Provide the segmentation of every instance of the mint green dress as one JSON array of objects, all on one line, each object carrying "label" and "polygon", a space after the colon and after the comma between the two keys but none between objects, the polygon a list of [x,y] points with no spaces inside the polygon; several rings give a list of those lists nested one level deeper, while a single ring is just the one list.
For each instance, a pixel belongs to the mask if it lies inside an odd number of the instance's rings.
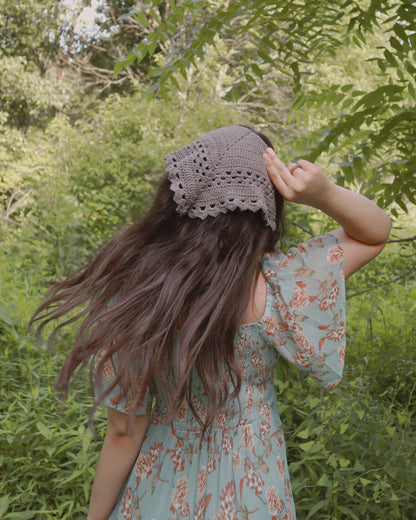
[{"label": "mint green dress", "polygon": [[[279,416],[274,385],[274,368],[281,356],[307,373],[323,388],[333,389],[341,379],[345,353],[345,290],[342,270],[343,250],[338,240],[330,234],[313,238],[284,254],[279,250],[264,257],[262,265],[267,284],[267,301],[264,316],[257,322],[240,326],[235,338],[235,354],[241,366],[242,384],[239,400],[231,400],[225,408],[218,411],[209,433],[201,439],[200,426],[184,402],[173,421],[174,431],[163,423],[166,407],[162,397],[149,392],[138,414],[150,409],[151,403],[155,400],[152,416],[137,459],[109,519],[114,520],[267,520],[294,520],[296,516],[289,478],[282,423]],[[194,406],[202,418],[206,413],[207,402],[199,380],[195,374]],[[120,389],[116,387],[106,399],[104,404],[123,412],[128,411],[128,405],[121,396]],[[114,376],[115,363],[106,362],[105,377],[109,383]]]}]

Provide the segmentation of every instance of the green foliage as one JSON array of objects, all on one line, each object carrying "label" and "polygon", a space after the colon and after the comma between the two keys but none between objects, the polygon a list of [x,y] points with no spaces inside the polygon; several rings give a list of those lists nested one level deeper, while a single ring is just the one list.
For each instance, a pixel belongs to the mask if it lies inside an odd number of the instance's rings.
[{"label": "green foliage", "polygon": [[33,62],[29,62],[25,57],[1,57],[0,62],[0,90],[1,116],[0,133],[5,122],[10,126],[20,128],[26,128],[30,125],[38,125],[53,116],[57,110],[62,109],[67,98],[64,85],[56,81],[51,75],[43,76]]},{"label": "green foliage", "polygon": [[[349,304],[347,329],[348,335],[347,361],[343,381],[335,391],[321,393],[315,383],[304,378],[297,370],[282,362],[276,373],[279,408],[285,428],[285,434],[298,518],[304,520],[311,518],[319,520],[388,518],[400,520],[412,519],[414,508],[413,489],[416,476],[414,447],[416,355],[413,346],[416,285],[408,284],[387,290],[381,288],[359,299],[352,298]],[[13,310],[3,303],[0,307],[0,378],[2,382],[0,398],[0,464],[7,477],[0,482],[0,518],[78,519],[85,518],[89,493],[100,444],[85,427],[91,398],[87,377],[82,377],[71,389],[65,408],[61,406],[53,386],[71,337],[63,337],[54,353],[35,347],[25,333],[24,324],[32,308],[31,302],[20,302]],[[96,415],[97,439],[101,438],[105,427],[103,410]],[[3,278],[2,288],[11,293]]]},{"label": "green foliage", "polygon": [[[139,23],[144,23],[144,13],[151,18],[155,29],[115,66],[115,73],[155,53],[160,46],[168,48],[170,53],[164,63],[149,72],[153,83],[148,93],[151,97],[158,88],[163,98],[167,98],[166,86],[170,82],[179,90],[177,76],[186,76],[206,55],[207,49],[221,39],[232,49],[232,42],[244,33],[245,43],[240,49],[241,60],[234,54],[233,59],[240,71],[231,96],[237,101],[258,83],[262,86],[266,77],[272,75],[280,86],[289,80],[298,96],[289,122],[297,124],[319,117],[321,123],[312,134],[310,124],[305,127],[293,144],[303,156],[313,161],[330,150],[342,170],[341,183],[360,182],[365,171],[367,182],[362,192],[377,197],[385,207],[394,203],[407,212],[407,204],[416,202],[416,185],[413,178],[416,171],[416,140],[414,130],[416,108],[415,85],[416,57],[414,51],[416,6],[409,0],[391,0],[332,2],[313,1],[305,3],[292,1],[262,2],[247,0],[240,2],[183,2],[173,6],[163,18],[158,11],[160,0],[154,0],[131,13]],[[355,62],[352,70],[344,71],[341,78],[325,78],[312,92],[309,85],[317,83],[316,70],[329,59],[339,60],[340,53],[368,48],[368,41],[374,41],[374,34],[379,34],[377,50],[371,58],[362,56],[359,69]],[[375,74],[376,80],[357,90],[355,77]],[[270,114],[265,110],[264,119],[270,123]],[[397,209],[393,206],[392,213],[397,216]],[[323,121],[321,111],[328,114]],[[231,32],[233,40],[227,39]],[[262,99],[267,99],[267,90]],[[370,60],[374,60],[375,70]]]},{"label": "green foliage", "polygon": [[293,493],[298,497],[296,506],[299,518],[311,518],[328,519],[343,518],[364,519],[383,518],[385,514],[390,518],[411,518],[413,509],[411,483],[415,477],[414,463],[409,460],[412,442],[408,426],[402,424],[399,418],[391,412],[371,394],[361,394],[351,395],[353,391],[344,392],[340,390],[323,399],[317,407],[310,395],[302,400],[308,415],[301,418],[294,431],[290,431],[289,456],[297,460],[289,466],[293,476]]},{"label": "green foliage", "polygon": [[[218,103],[214,110],[200,97],[189,96],[186,107],[181,99],[173,99],[172,111],[166,112],[164,102],[149,104],[140,102],[142,93],[129,98],[111,97],[72,125],[68,117],[56,116],[44,130],[33,130],[22,136],[22,151],[4,151],[0,188],[3,215],[9,218],[0,222],[0,287],[2,300],[0,304],[0,375],[1,383],[0,410],[2,421],[0,429],[0,465],[7,476],[0,485],[0,518],[80,519],[85,517],[90,488],[98,454],[90,433],[85,429],[90,402],[88,381],[82,380],[71,389],[70,397],[63,411],[53,389],[57,374],[73,337],[69,330],[56,341],[57,350],[52,354],[35,347],[23,330],[29,317],[45,292],[47,282],[61,278],[81,265],[115,229],[141,215],[151,202],[151,193],[164,172],[163,154],[210,128],[235,121],[233,109]],[[103,415],[98,414],[98,431],[102,433]],[[194,107],[198,107],[200,117],[194,118]]]},{"label": "green foliage", "polygon": [[[70,329],[60,336],[52,353],[36,346],[26,330],[26,322],[47,288],[47,282],[61,278],[84,263],[116,229],[143,214],[164,171],[163,155],[210,129],[227,124],[253,124],[271,137],[280,155],[287,161],[302,154],[316,159],[337,181],[378,199],[397,215],[396,234],[401,238],[415,234],[413,208],[408,208],[416,189],[414,178],[415,37],[412,31],[414,4],[407,0],[276,2],[269,1],[149,2],[119,1],[103,4],[100,26],[105,32],[84,40],[72,31],[83,2],[74,2],[74,13],[65,11],[64,3],[46,1],[0,2],[0,68],[0,325],[0,466],[5,477],[0,483],[0,519],[85,519],[89,492],[100,445],[85,426],[92,395],[85,375],[72,388],[64,409],[52,388],[74,334]],[[412,495],[415,478],[414,432],[415,428],[415,296],[414,241],[387,245],[384,254],[349,279],[348,348],[344,383],[334,392],[323,395],[286,364],[279,366],[276,377],[299,519],[413,519],[415,503]],[[288,208],[289,231],[284,248],[305,239],[304,233],[322,233],[335,225],[321,213],[299,206]],[[106,67],[138,38],[138,47],[115,67],[124,70],[107,89]],[[127,76],[129,97],[102,94],[119,89]],[[104,433],[104,413],[99,411],[96,419],[97,439]],[[150,104],[141,100],[150,86]],[[111,13],[126,15],[116,24]],[[135,68],[125,68],[133,59]],[[409,210],[407,222],[402,213]]]},{"label": "green foliage", "polygon": [[[35,518],[41,520],[85,518],[90,488],[98,455],[92,433],[85,426],[91,400],[88,396],[88,382],[84,379],[74,386],[64,409],[53,387],[64,356],[59,351],[52,355],[46,351],[37,348],[19,331],[12,325],[4,327],[0,320],[1,336],[0,342],[1,354],[0,377],[1,381],[0,408],[2,419],[0,427],[0,464],[3,474],[8,476],[0,482],[0,517],[6,519],[18,519]],[[105,426],[103,413],[101,409],[96,418],[97,432],[102,433]]]},{"label": "green foliage", "polygon": [[[199,59],[204,59],[206,48],[215,44],[217,37],[226,38],[229,29],[235,38],[243,34],[246,40],[253,42],[255,48],[260,51],[255,60],[246,62],[241,71],[246,79],[241,85],[255,81],[254,75],[262,81],[267,65],[275,65],[274,57],[278,55],[281,64],[298,74],[299,70],[292,52],[295,46],[298,55],[306,59],[311,49],[324,37],[326,42],[333,40],[332,31],[323,33],[323,29],[330,28],[337,20],[341,2],[332,2],[334,8],[328,9],[326,4],[318,1],[309,2],[307,10],[303,4],[294,2],[261,2],[250,0],[239,2],[216,1],[204,2],[185,1],[178,4],[170,3],[169,7],[161,16],[160,5],[165,2],[154,0],[127,14],[136,18],[140,24],[145,22],[145,15],[150,18],[155,29],[147,36],[146,40],[140,41],[130,54],[116,64],[115,73],[127,67],[136,60],[140,61],[148,55],[152,56],[159,45],[171,44],[169,58],[163,67],[152,71],[151,76],[158,79],[152,89],[162,86],[169,79],[175,83],[174,76],[179,73],[185,76],[191,65],[195,66]],[[292,40],[290,33],[296,29],[298,24],[301,31],[297,30]]]},{"label": "green foliage", "polygon": [[[72,56],[74,67],[81,74],[83,85],[89,85],[89,89],[95,96],[99,88],[99,93],[105,97],[111,93],[119,92],[125,95],[133,93],[136,81],[142,81],[147,73],[150,64],[155,65],[152,58],[142,60],[139,64],[134,64],[129,70],[120,74],[117,78],[113,78],[113,68],[116,57],[124,56],[129,52],[137,38],[144,38],[149,30],[146,23],[140,26],[128,17],[124,16],[126,12],[134,8],[138,4],[137,0],[113,0],[109,2],[100,2],[97,7],[95,21],[96,30],[82,37],[79,34],[78,50],[73,49]],[[77,3],[82,6],[82,2]]]},{"label": "green foliage", "polygon": [[[276,381],[279,392],[279,406],[284,426],[298,518],[304,520],[311,518],[320,520],[389,518],[394,519],[412,519],[414,510],[413,485],[416,474],[415,457],[413,452],[416,396],[415,378],[416,370],[416,358],[412,342],[415,332],[415,325],[409,318],[414,311],[416,285],[399,286],[389,295],[381,289],[359,300],[349,302],[347,327],[348,343],[344,380],[336,390],[320,394],[313,381],[305,381],[296,370],[284,364],[277,370]],[[383,300],[383,306],[379,305],[377,296]]]},{"label": "green foliage", "polygon": [[[98,107],[73,124],[66,117],[58,116],[51,121],[45,131],[33,130],[23,137],[22,153],[5,153],[4,169],[0,173],[0,201],[4,218],[0,223],[0,234],[3,240],[1,251],[7,264],[5,277],[14,278],[16,286],[33,287],[35,293],[39,291],[39,284],[65,276],[84,263],[106,238],[121,226],[142,215],[149,206],[153,191],[164,173],[163,155],[171,149],[181,146],[197,135],[213,127],[235,122],[235,110],[220,103],[214,108],[198,96],[188,98],[186,109],[178,99],[173,99],[172,109],[168,113],[162,100],[149,104],[140,102],[141,92],[129,98],[112,95]],[[195,119],[193,109],[198,105],[199,117]]]},{"label": "green foliage", "polygon": [[10,2],[6,0],[0,0],[0,43],[1,55],[8,56],[19,56],[35,63],[43,72],[47,69],[50,62],[56,56],[59,51],[58,41],[60,36],[58,27],[63,24],[60,16],[63,12],[63,3],[52,0],[26,0],[22,2]]}]

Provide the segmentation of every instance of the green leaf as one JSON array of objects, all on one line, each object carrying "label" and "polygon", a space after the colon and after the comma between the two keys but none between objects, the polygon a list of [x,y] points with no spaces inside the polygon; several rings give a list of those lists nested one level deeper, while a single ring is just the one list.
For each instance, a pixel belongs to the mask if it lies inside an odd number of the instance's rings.
[{"label": "green leaf", "polygon": [[263,61],[268,63],[272,65],[275,65],[275,60],[272,59],[268,53],[262,50],[259,50],[258,53],[259,56]]},{"label": "green leaf", "polygon": [[26,510],[28,511],[23,511],[12,513],[8,513],[7,515],[7,519],[26,520],[33,518],[40,513],[39,512],[38,510]]},{"label": "green leaf", "polygon": [[251,68],[256,75],[261,79],[263,79],[263,73],[258,65],[254,63],[254,64],[251,65]]},{"label": "green leaf", "polygon": [[8,324],[8,325],[12,325],[12,320],[11,316],[10,311],[1,301],[0,304],[0,320]]},{"label": "green leaf", "polygon": [[[409,414],[405,411],[397,411],[396,413],[400,424],[404,424],[410,420],[410,418]],[[402,201],[400,200],[396,200],[396,201],[406,212],[406,207]],[[404,208],[402,206],[403,204]]]},{"label": "green leaf", "polygon": [[365,95],[358,101],[354,107],[354,110],[362,106],[367,107],[371,107],[375,105],[379,105],[382,100],[386,97],[388,98],[402,91],[403,87],[399,85],[383,85]]},{"label": "green leaf", "polygon": [[321,402],[321,399],[318,397],[309,396],[307,400],[307,405],[312,409],[316,408]]},{"label": "green leaf", "polygon": [[180,87],[178,82],[174,75],[173,74],[170,76],[170,80],[174,86],[177,91],[180,91]]},{"label": "green leaf", "polygon": [[320,478],[316,483],[317,486],[327,487],[331,487],[331,482],[326,474],[323,474]]},{"label": "green leaf", "polygon": [[7,510],[10,502],[9,495],[6,495],[0,498],[0,518]]},{"label": "green leaf", "polygon": [[121,59],[117,62],[116,63],[113,70],[113,75],[115,76],[120,72],[129,66],[137,59],[136,55],[132,52],[125,58]]},{"label": "green leaf", "polygon": [[[396,202],[402,210],[406,213],[408,213],[409,209],[407,205],[404,200],[400,197],[396,196],[395,200]],[[405,415],[407,418],[407,414],[402,414],[399,412],[398,411],[398,416],[400,424],[402,424],[401,418],[402,419]],[[405,422],[405,420],[402,421]]]},{"label": "green leaf", "polygon": [[349,423],[345,423],[340,425],[340,433],[343,434],[344,434],[346,430],[347,430],[349,425],[347,424]]},{"label": "green leaf", "polygon": [[37,422],[36,425],[37,428],[40,433],[45,437],[49,439],[52,437],[52,433],[50,429],[46,427],[43,423],[39,422]]},{"label": "green leaf", "polygon": [[386,430],[390,436],[394,436],[396,432],[396,427],[392,426],[388,426],[387,425]]},{"label": "green leaf", "polygon": [[311,441],[304,443],[300,444],[300,448],[304,451],[306,452],[312,449],[312,448],[315,444],[315,441]]},{"label": "green leaf", "polygon": [[389,41],[390,45],[394,48],[400,52],[404,51],[403,50],[403,46],[396,38],[392,36]]},{"label": "green leaf", "polygon": [[147,22],[145,14],[141,11],[139,11],[138,13],[137,11],[135,18],[137,18],[144,28],[147,29]]},{"label": "green leaf", "polygon": [[393,27],[393,31],[395,32],[397,36],[405,42],[407,41],[407,34],[403,27],[400,23],[396,23]]},{"label": "green leaf", "polygon": [[398,68],[398,63],[397,61],[391,52],[387,49],[384,50],[384,55],[389,64],[395,68]]},{"label": "green leaf", "polygon": [[166,87],[164,83],[161,83],[160,88],[160,93],[165,102],[168,103],[169,101],[169,97],[167,92]]},{"label": "green leaf", "polygon": [[416,67],[407,60],[405,62],[404,60],[404,65],[407,71],[414,77],[416,73]]},{"label": "green leaf", "polygon": [[341,457],[339,460],[340,466],[342,468],[344,468],[350,465],[350,460],[349,460],[345,458]]},{"label": "green leaf", "polygon": [[153,7],[150,7],[150,13],[155,21],[159,25],[161,21],[158,12]]},{"label": "green leaf", "polygon": [[139,10],[135,8],[134,8],[127,13],[122,15],[117,18],[118,21],[121,22],[131,17],[132,17],[138,13],[139,13]]},{"label": "green leaf", "polygon": [[231,91],[231,93],[232,97],[235,102],[239,102],[238,101],[240,97],[239,93],[238,88],[233,88]]},{"label": "green leaf", "polygon": [[335,509],[339,511],[348,517],[352,518],[354,520],[360,520],[355,514],[352,510],[353,509],[337,504],[335,508]]},{"label": "green leaf", "polygon": [[321,509],[328,506],[328,500],[325,499],[318,502],[310,509],[307,518],[306,516],[307,519],[311,518]]},{"label": "green leaf", "polygon": [[365,469],[365,467],[358,461],[360,460],[356,460],[353,467],[354,471],[364,471]]}]

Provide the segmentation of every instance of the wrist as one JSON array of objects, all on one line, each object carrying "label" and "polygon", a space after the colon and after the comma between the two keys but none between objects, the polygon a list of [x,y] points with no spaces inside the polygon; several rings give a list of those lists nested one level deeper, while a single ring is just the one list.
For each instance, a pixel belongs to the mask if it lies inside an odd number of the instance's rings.
[{"label": "wrist", "polygon": [[343,188],[328,180],[328,182],[324,188],[320,190],[320,191],[316,198],[315,202],[312,207],[314,207],[324,212],[324,213],[331,214],[333,208],[336,208],[338,199],[341,192]]}]

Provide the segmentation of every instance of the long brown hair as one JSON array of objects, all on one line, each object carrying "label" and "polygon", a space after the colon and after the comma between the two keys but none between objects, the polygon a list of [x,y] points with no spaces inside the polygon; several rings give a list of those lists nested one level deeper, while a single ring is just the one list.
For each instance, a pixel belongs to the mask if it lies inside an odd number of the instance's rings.
[{"label": "long brown hair", "polygon": [[[181,216],[176,212],[169,181],[165,177],[160,186],[151,209],[143,220],[121,229],[86,266],[51,288],[45,300],[35,312],[29,324],[39,321],[37,332],[41,333],[47,323],[60,318],[77,308],[82,310],[74,317],[68,318],[54,329],[53,336],[62,327],[79,318],[84,318],[76,336],[73,348],[64,362],[57,381],[57,387],[66,391],[76,369],[85,365],[107,345],[107,350],[96,367],[95,376],[98,388],[102,388],[104,364],[117,353],[118,367],[113,383],[96,398],[92,411],[118,383],[130,403],[131,415],[142,400],[149,385],[155,385],[157,391],[171,399],[168,414],[171,419],[184,398],[205,431],[227,399],[238,395],[241,384],[240,369],[234,355],[233,341],[249,301],[253,282],[260,272],[259,258],[265,253],[272,251],[283,230],[283,198],[276,192],[277,228],[273,231],[265,225],[260,212],[236,211],[203,220]],[[208,398],[208,412],[205,422],[200,418],[192,403],[192,373],[195,366]],[[180,329],[180,340],[174,353],[174,336]],[[270,147],[270,140],[259,134]],[[227,385],[232,380],[233,392]],[[140,367],[134,362],[140,357]],[[136,385],[139,377],[142,384]]]}]

